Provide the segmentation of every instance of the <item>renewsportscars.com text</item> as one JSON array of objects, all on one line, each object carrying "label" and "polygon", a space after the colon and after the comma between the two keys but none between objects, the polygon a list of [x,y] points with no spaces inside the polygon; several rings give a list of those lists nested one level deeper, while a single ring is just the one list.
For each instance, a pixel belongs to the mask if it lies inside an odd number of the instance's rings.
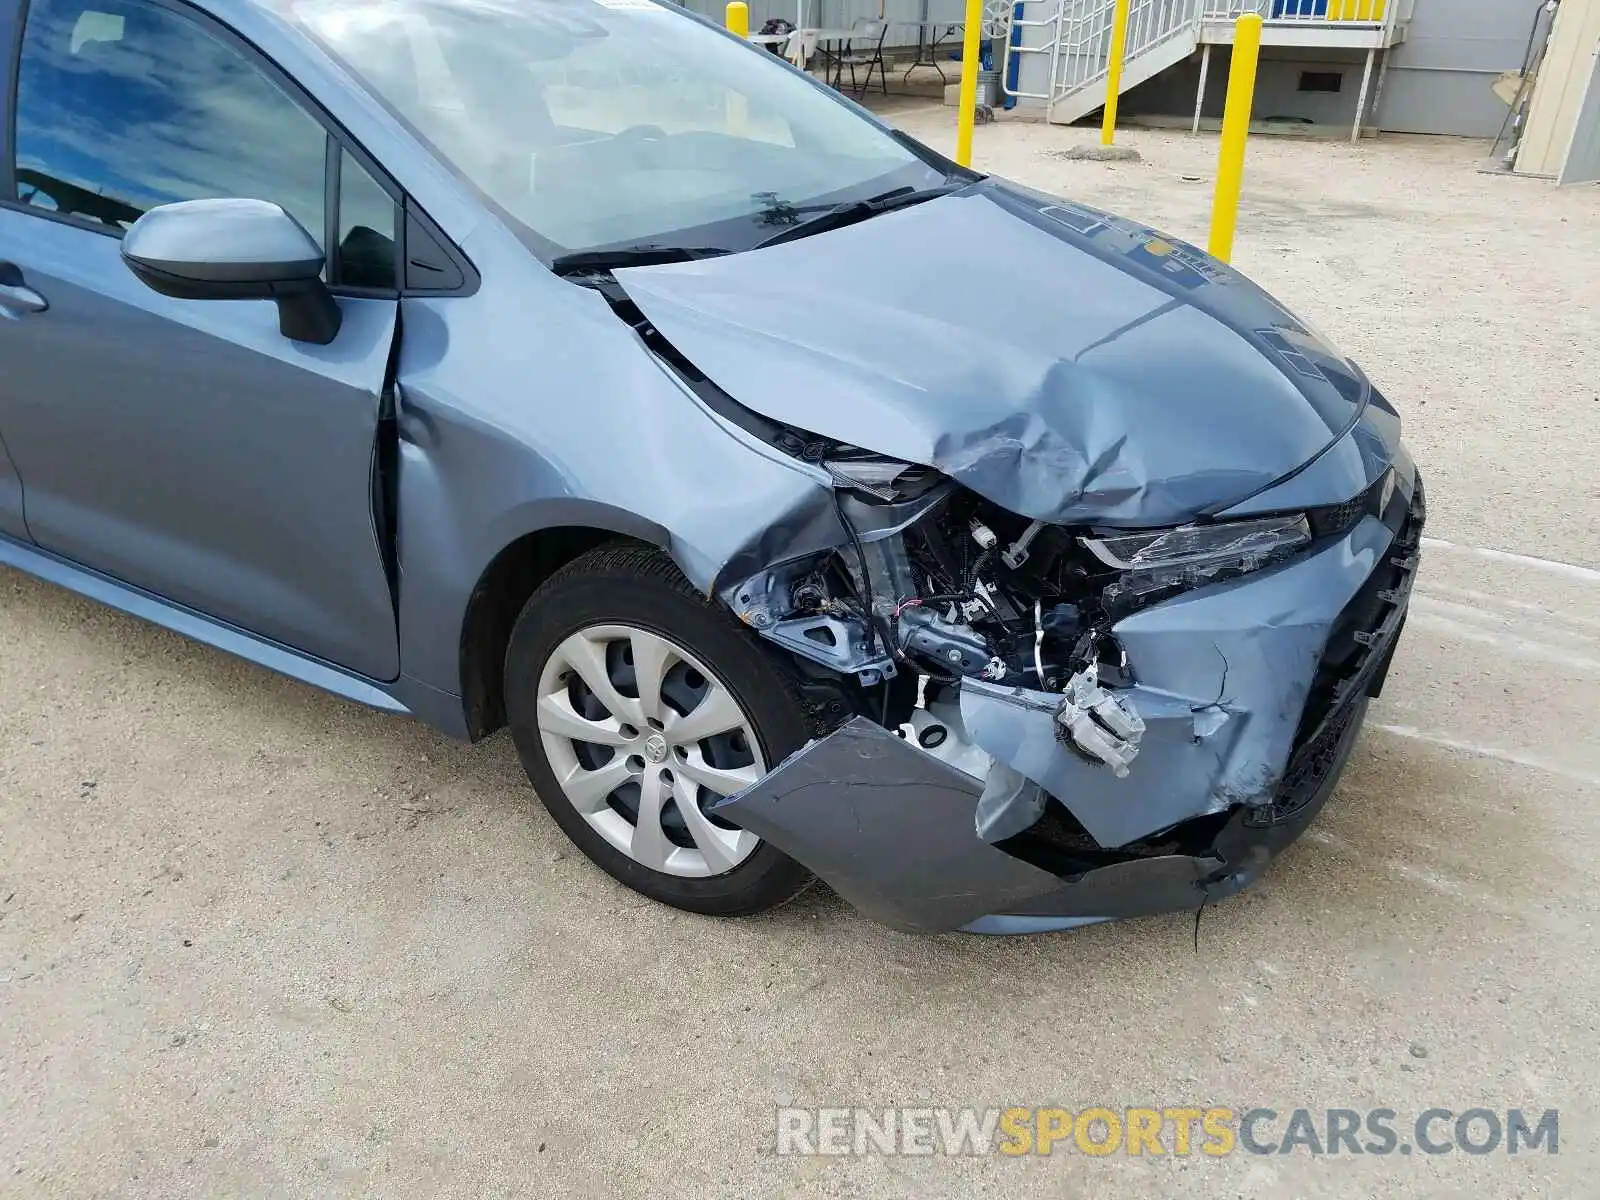
[{"label": "renewsportscars.com text", "polygon": [[775,1116],[778,1155],[1048,1155],[1054,1153],[1142,1156],[1318,1155],[1347,1156],[1559,1153],[1559,1110],[1430,1107],[1406,1116],[1393,1109],[1232,1107],[1181,1105],[1159,1107],[1091,1107],[1076,1111],[1058,1107],[956,1108],[781,1107]]}]

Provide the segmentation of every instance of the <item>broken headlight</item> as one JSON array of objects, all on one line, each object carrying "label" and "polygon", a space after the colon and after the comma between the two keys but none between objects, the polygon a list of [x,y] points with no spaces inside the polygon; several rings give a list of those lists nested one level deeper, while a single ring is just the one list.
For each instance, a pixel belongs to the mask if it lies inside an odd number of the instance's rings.
[{"label": "broken headlight", "polygon": [[1305,516],[1297,514],[1080,539],[1083,546],[1101,562],[1124,574],[1106,590],[1105,599],[1110,606],[1152,599],[1154,594],[1180,590],[1259,570],[1291,555],[1312,540]]}]

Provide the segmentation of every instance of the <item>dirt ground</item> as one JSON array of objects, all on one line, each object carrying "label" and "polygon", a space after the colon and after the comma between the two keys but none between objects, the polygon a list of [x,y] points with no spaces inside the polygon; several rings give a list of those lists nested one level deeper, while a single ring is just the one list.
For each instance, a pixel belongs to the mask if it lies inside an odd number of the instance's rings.
[{"label": "dirt ground", "polygon": [[[1251,145],[1235,261],[1354,354],[1406,417],[1409,444],[1428,477],[1432,536],[1411,620],[1392,675],[1339,791],[1311,830],[1252,891],[1203,915],[1179,915],[1038,938],[909,937],[870,924],[821,891],[771,916],[731,924],[675,913],[618,888],[574,852],[532,799],[504,735],[475,750],[287,681],[12,572],[0,582],[0,1196],[852,1196],[1593,1196],[1600,1047],[1600,737],[1600,506],[1594,469],[1600,379],[1600,191],[1475,174],[1482,143],[1394,138],[1350,145],[1256,138]],[[774,1106],[787,1105],[1159,1106],[1396,1109],[1401,1127],[1425,1108],[1560,1109],[1560,1154],[1171,1157],[778,1158]],[[1058,159],[1093,131],[1003,122],[978,129],[976,165],[1137,218],[1203,245],[1216,139],[1121,133],[1145,161],[1111,165]],[[952,109],[896,113],[907,129],[949,147]]]}]

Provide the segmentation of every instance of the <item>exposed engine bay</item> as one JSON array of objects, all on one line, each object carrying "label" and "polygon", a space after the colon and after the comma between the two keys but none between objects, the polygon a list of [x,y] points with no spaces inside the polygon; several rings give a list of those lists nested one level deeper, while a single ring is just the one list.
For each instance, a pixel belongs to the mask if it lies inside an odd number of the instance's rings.
[{"label": "exposed engine bay", "polygon": [[[1098,611],[1088,564],[1076,562],[1063,532],[1012,518],[973,495],[951,487],[924,517],[900,533],[864,540],[857,533],[840,553],[800,565],[786,580],[788,608],[769,585],[761,608],[735,608],[740,616],[762,629],[762,617],[807,622],[801,638],[826,648],[835,629],[826,619],[855,623],[887,658],[912,661],[936,679],[972,676],[1055,691],[1063,689],[1065,665],[1074,651],[1088,652]],[[829,654],[829,664],[843,662]]]},{"label": "exposed engine bay", "polygon": [[[844,447],[808,442],[786,431],[775,439],[784,450],[825,466],[836,482],[836,509],[850,544],[832,553],[774,567],[724,592],[739,619],[801,658],[855,677],[863,687],[885,686],[906,667],[936,687],[966,679],[1063,696],[1057,715],[1060,743],[1122,776],[1137,753],[1144,721],[1114,690],[1136,682],[1111,628],[1123,616],[1178,591],[1261,567],[1311,540],[1304,516],[1144,532],[1075,530],[1017,516],[932,472]],[[895,529],[859,532],[842,497],[848,493],[877,504],[922,502],[914,517]]]},{"label": "exposed engine bay", "polygon": [[1103,598],[1116,573],[1083,549],[1068,531],[1015,517],[959,487],[946,486],[922,517],[901,532],[866,540],[856,533],[842,504],[839,517],[852,536],[850,547],[832,555],[769,572],[739,587],[731,598],[736,614],[774,641],[803,658],[855,675],[866,685],[887,681],[907,667],[936,685],[971,676],[992,683],[1067,694],[1063,710],[1063,741],[1123,774],[1136,749],[1143,722],[1098,683],[1102,671],[1110,681],[1125,681],[1126,663],[1108,632],[1112,616]]},{"label": "exposed engine bay", "polygon": [[[719,593],[749,625],[818,672],[856,679],[855,712],[754,787],[719,804],[717,812],[765,837],[782,840],[859,908],[902,928],[968,928],[1002,932],[1183,907],[1186,898],[1218,898],[1239,890],[1312,819],[1337,779],[1372,697],[1380,691],[1405,613],[1424,515],[1421,482],[1405,459],[1353,501],[1321,509],[1139,532],[1068,529],[1024,520],[946,480],[879,513],[838,489],[833,498],[849,544],[769,568]],[[1257,571],[1240,589],[1202,585]],[[959,854],[945,852],[963,828],[976,838]]]}]

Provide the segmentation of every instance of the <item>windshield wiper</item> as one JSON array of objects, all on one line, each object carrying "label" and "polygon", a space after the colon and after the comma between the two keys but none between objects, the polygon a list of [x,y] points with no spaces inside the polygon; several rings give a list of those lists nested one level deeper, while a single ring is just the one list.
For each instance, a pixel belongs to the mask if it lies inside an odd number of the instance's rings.
[{"label": "windshield wiper", "polygon": [[[903,186],[867,199],[833,205],[756,243],[753,250],[847,225],[890,211],[947,195],[966,187],[969,181],[957,180],[926,189]],[[618,269],[684,262],[728,255],[733,251],[716,247],[693,247],[643,243],[629,246],[571,252],[554,257],[548,265],[555,274],[565,276],[606,273]],[[791,212],[807,211],[798,207]]]},{"label": "windshield wiper", "polygon": [[924,189],[901,187],[864,200],[846,202],[832,207],[811,218],[788,227],[758,242],[754,248],[760,248],[793,240],[858,222],[885,212],[946,196],[969,185],[963,179]]},{"label": "windshield wiper", "polygon": [[650,244],[573,252],[557,256],[550,261],[550,268],[555,274],[563,276],[590,273],[602,273],[617,269],[691,261],[729,254],[728,250],[712,247],[690,247]]}]

